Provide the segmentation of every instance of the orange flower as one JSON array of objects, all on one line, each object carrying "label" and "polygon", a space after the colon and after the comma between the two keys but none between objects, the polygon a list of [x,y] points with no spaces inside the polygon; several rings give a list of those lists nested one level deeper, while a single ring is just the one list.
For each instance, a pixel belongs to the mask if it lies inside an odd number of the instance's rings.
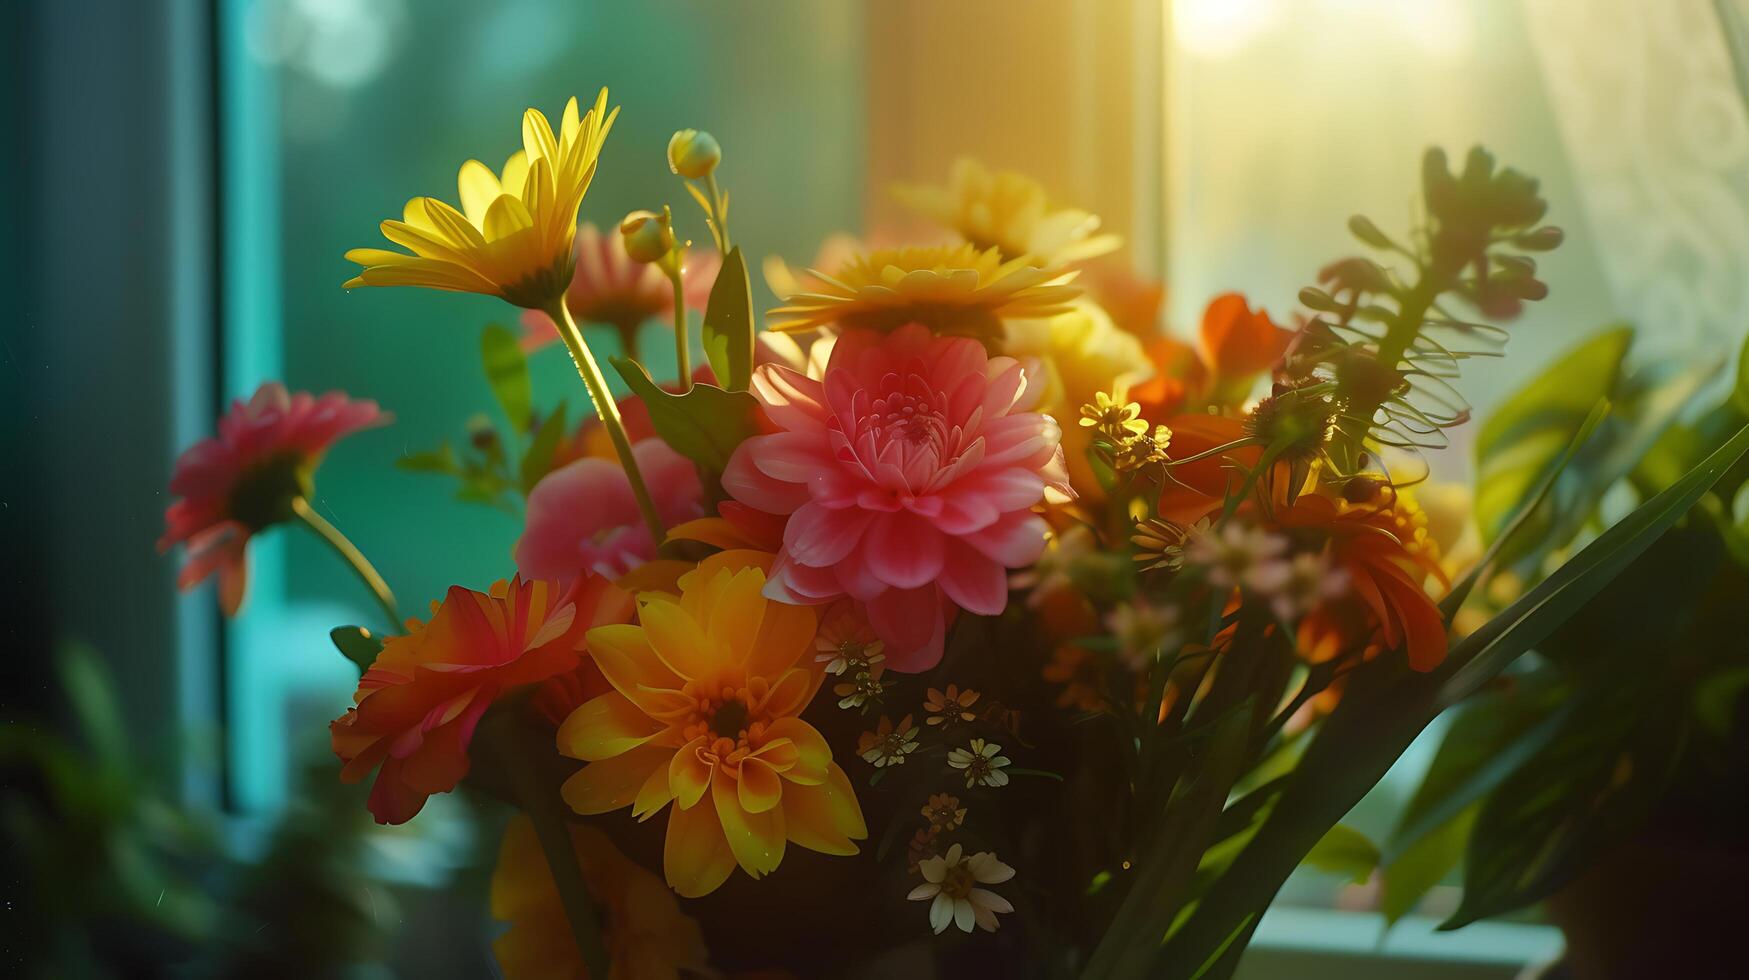
[{"label": "orange flower", "polygon": [[[1330,568],[1346,571],[1351,583],[1346,597],[1336,603],[1361,603],[1369,614],[1368,625],[1379,632],[1385,649],[1405,649],[1411,669],[1426,671],[1436,668],[1448,652],[1445,622],[1426,587],[1429,578],[1449,585],[1438,562],[1438,550],[1426,532],[1425,520],[1411,504],[1386,488],[1380,500],[1366,504],[1352,504],[1319,495],[1302,495],[1293,506],[1277,509],[1277,525],[1285,531],[1314,530],[1328,537]],[[1326,629],[1342,622],[1339,616],[1328,614],[1320,621]],[[1347,635],[1347,649],[1367,640],[1366,636]]]},{"label": "orange flower", "polygon": [[[569,828],[586,887],[603,915],[603,930],[610,960],[609,980],[671,980],[681,975],[706,974],[709,968],[702,932],[695,921],[681,912],[677,900],[660,879],[624,856],[600,830],[571,822]],[[529,817],[519,814],[507,826],[491,881],[490,903],[493,917],[510,925],[493,944],[493,951],[505,980],[587,980],[588,973],[578,951],[559,894]]]},{"label": "orange flower", "polygon": [[[1292,334],[1274,324],[1263,309],[1252,311],[1244,296],[1238,293],[1227,293],[1216,297],[1205,310],[1199,341],[1202,360],[1213,376],[1217,389],[1233,389],[1274,365],[1285,351]],[[1244,392],[1239,390],[1233,401],[1242,400]]]},{"label": "orange flower", "polygon": [[578,667],[586,629],[626,616],[630,598],[607,581],[586,574],[567,591],[550,582],[514,580],[496,583],[488,594],[453,586],[441,604],[435,603],[429,624],[409,618],[407,635],[389,638],[353,696],[356,706],[331,724],[332,749],[343,762],[342,781],[355,783],[380,766],[367,805],[379,823],[400,824],[417,814],[431,794],[451,791],[469,770],[468,750],[475,725],[497,697],[510,688],[543,681]]},{"label": "orange flower", "polygon": [[[1239,467],[1255,467],[1263,454],[1260,446],[1246,446],[1174,467],[1158,501],[1157,512],[1161,519],[1186,527],[1220,509],[1230,485],[1235,491],[1245,479]],[[1204,414],[1187,414],[1172,417],[1167,423],[1173,432],[1171,457],[1186,459],[1246,437],[1248,433],[1240,419]]]},{"label": "orange flower", "polygon": [[588,632],[590,652],[614,690],[577,708],[558,731],[560,752],[590,763],[564,784],[563,797],[579,813],[596,815],[630,805],[639,819],[648,819],[672,803],[667,829],[664,863],[667,882],[685,897],[699,897],[720,887],[737,864],[755,879],[779,867],[788,841],[826,854],[851,855],[868,832],[847,776],[835,762],[823,735],[799,717],[825,676],[814,659],[815,613],[811,608],[775,602],[764,598],[765,571],[740,553],[714,556],[677,579],[678,595],[650,591],[639,595],[638,624],[601,626]]}]

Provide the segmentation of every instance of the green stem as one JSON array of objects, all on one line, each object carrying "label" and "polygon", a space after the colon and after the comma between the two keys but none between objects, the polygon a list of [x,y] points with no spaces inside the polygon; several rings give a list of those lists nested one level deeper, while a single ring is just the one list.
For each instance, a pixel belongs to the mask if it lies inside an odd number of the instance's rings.
[{"label": "green stem", "polygon": [[329,545],[350,567],[371,592],[388,617],[392,628],[399,629],[403,621],[398,612],[394,596],[383,578],[358,548],[337,528],[321,516],[303,496],[292,498],[291,506],[294,514],[301,522]]},{"label": "green stem", "polygon": [[[1418,335],[1427,313],[1444,287],[1431,270],[1424,270],[1413,289],[1403,299],[1399,314],[1390,324],[1380,343],[1375,359],[1380,366],[1395,372],[1408,349]],[[1337,427],[1344,438],[1337,441],[1348,458],[1343,460],[1345,470],[1351,472],[1358,468],[1359,457],[1371,430],[1375,414],[1389,394],[1369,392],[1349,402]]]},{"label": "green stem", "polygon": [[727,229],[722,197],[713,170],[704,177],[706,192],[712,206],[712,216],[715,227],[718,247],[721,254],[726,257],[732,248]]},{"label": "green stem", "polygon": [[679,261],[664,261],[663,270],[671,281],[673,292],[673,311],[677,369],[682,393],[692,389],[692,376],[688,319],[684,294],[682,269]]},{"label": "green stem", "polygon": [[639,469],[628,434],[606,381],[593,355],[561,296],[545,311],[553,321],[566,344],[589,393],[599,418],[608,432],[653,541],[658,546],[665,541],[665,529]]}]

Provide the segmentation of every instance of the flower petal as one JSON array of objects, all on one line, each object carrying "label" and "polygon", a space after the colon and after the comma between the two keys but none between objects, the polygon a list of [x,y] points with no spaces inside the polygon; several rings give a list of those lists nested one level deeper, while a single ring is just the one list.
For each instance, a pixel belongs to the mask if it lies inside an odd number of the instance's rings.
[{"label": "flower petal", "polygon": [[565,801],[577,813],[586,815],[610,812],[633,803],[653,772],[665,771],[674,750],[664,747],[645,744],[609,759],[588,764],[564,782],[561,793]]},{"label": "flower petal", "polygon": [[829,765],[827,781],[815,786],[792,784],[785,787],[783,805],[786,821],[785,830],[789,840],[800,846],[817,852],[843,856],[857,853],[858,849],[853,841],[867,838],[867,828],[848,775],[835,763]]},{"label": "flower petal", "polygon": [[725,836],[736,861],[751,877],[758,878],[776,869],[782,860],[786,841],[783,808],[774,808],[758,813],[750,813],[741,805],[735,779],[720,768],[712,779],[712,799]]},{"label": "flower petal", "polygon": [[663,726],[648,716],[623,694],[611,692],[585,703],[570,714],[558,731],[557,744],[560,752],[570,757],[592,762],[614,757],[645,744],[665,730]]},{"label": "flower petal", "polygon": [[720,886],[732,872],[736,863],[713,805],[701,803],[690,808],[676,806],[670,812],[664,847],[664,872],[667,883],[682,897],[696,898],[710,893]]}]

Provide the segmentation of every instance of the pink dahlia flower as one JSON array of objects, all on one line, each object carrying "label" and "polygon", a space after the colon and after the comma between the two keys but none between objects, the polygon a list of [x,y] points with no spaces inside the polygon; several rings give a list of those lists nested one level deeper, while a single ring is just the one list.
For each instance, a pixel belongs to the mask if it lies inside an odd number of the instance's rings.
[{"label": "pink dahlia flower", "polygon": [[328,448],[340,438],[360,430],[385,424],[392,419],[373,401],[353,400],[336,391],[317,397],[305,392],[291,393],[279,382],[264,383],[246,403],[239,399],[217,423],[217,436],[198,441],[178,458],[168,487],[171,493],[181,498],[166,510],[166,531],[157,544],[162,552],[181,542],[189,559],[179,574],[178,585],[186,591],[215,573],[225,615],[235,615],[243,600],[246,583],[246,544],[251,536],[265,527],[291,519],[293,498],[311,496],[314,473]]},{"label": "pink dahlia flower", "polygon": [[[614,579],[655,556],[655,545],[643,521],[626,475],[616,461],[592,456],[574,460],[544,476],[529,494],[525,529],[514,550],[519,572],[526,578],[568,581],[585,571]],[[663,522],[670,526],[702,515],[702,487],[693,464],[655,437],[636,442],[632,450]]]},{"label": "pink dahlia flower", "polygon": [[744,505],[786,517],[781,550],[767,586],[767,595],[793,603],[822,603],[847,595],[865,604],[870,624],[887,646],[889,668],[922,671],[940,660],[947,619],[955,608],[987,616],[1002,612],[1007,602],[1006,569],[1031,564],[1045,548],[1046,524],[1030,509],[1042,499],[1046,485],[1066,487],[1057,423],[1047,415],[1025,410],[1034,396],[1021,365],[1010,357],[990,357],[977,340],[936,336],[920,325],[909,325],[886,334],[852,329],[838,338],[819,380],[783,367],[766,365],[755,372],[752,389],[777,431],[749,438],[734,452],[723,480],[725,490]]},{"label": "pink dahlia flower", "polygon": [[[580,225],[575,240],[577,262],[574,276],[566,294],[567,305],[579,323],[611,324],[627,338],[650,319],[673,316],[673,286],[655,265],[636,262],[626,253],[622,237],[616,233],[604,234],[591,223]],[[688,308],[703,311],[722,261],[715,252],[689,252],[684,256],[682,281]],[[530,310],[523,313],[523,348],[530,352],[559,340],[555,326],[545,313]]]}]

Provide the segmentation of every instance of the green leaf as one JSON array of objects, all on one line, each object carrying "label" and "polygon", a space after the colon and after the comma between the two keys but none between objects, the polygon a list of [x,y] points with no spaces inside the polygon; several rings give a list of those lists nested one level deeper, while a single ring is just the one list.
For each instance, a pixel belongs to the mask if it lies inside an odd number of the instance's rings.
[{"label": "green leaf", "polygon": [[1238,922],[1268,904],[1307,851],[1370,790],[1439,710],[1471,693],[1513,659],[1537,643],[1600,590],[1697,502],[1726,470],[1749,453],[1749,427],[1745,427],[1665,492],[1640,506],[1488,624],[1454,646],[1441,668],[1425,674],[1405,674],[1387,658],[1353,672],[1347,695],[1321,727],[1259,832],[1225,875],[1202,898],[1196,912],[1164,949],[1165,964],[1188,976],[1231,936]]},{"label": "green leaf", "polygon": [[1551,895],[1588,868],[1597,858],[1641,826],[1663,794],[1680,756],[1684,726],[1673,721],[1664,707],[1615,682],[1609,707],[1574,716],[1550,745],[1511,776],[1481,805],[1466,854],[1463,898],[1458,910],[1438,928],[1449,931],[1483,918],[1518,910]]},{"label": "green leaf", "polygon": [[713,480],[723,472],[734,449],[748,436],[755,433],[754,414],[757,402],[747,391],[728,391],[709,384],[695,384],[683,394],[675,394],[656,385],[642,366],[629,358],[614,357],[611,362],[633,393],[643,400],[657,434],[673,449],[694,462]]},{"label": "green leaf", "polygon": [[1380,910],[1389,925],[1411,912],[1426,894],[1460,864],[1480,805],[1472,804],[1450,819],[1417,839],[1385,866],[1381,874]]},{"label": "green leaf", "polygon": [[1363,834],[1347,826],[1339,824],[1330,829],[1306,855],[1302,862],[1325,872],[1341,875],[1356,884],[1364,883],[1379,865],[1381,855],[1378,847]]},{"label": "green leaf", "polygon": [[486,326],[481,337],[481,360],[486,378],[513,431],[522,434],[528,430],[531,413],[531,384],[526,358],[515,332],[495,322]]},{"label": "green leaf", "polygon": [[1428,834],[1434,833],[1492,790],[1554,737],[1573,708],[1572,690],[1555,671],[1545,670],[1521,677],[1507,690],[1476,695],[1456,712],[1425,775],[1403,811],[1384,851],[1387,864],[1395,861]]},{"label": "green leaf", "polygon": [[1704,728],[1717,737],[1726,738],[1735,727],[1738,705],[1749,692],[1749,667],[1734,667],[1721,670],[1701,680],[1693,691],[1693,710]]},{"label": "green leaf", "polygon": [[355,626],[342,626],[331,630],[330,637],[337,649],[360,669],[361,673],[368,671],[375,661],[382,648],[382,641],[366,628]]},{"label": "green leaf", "polygon": [[703,323],[702,336],[704,350],[721,387],[730,392],[744,392],[749,386],[754,364],[754,322],[749,278],[741,249],[733,247],[724,260],[710,294]]},{"label": "green leaf", "polygon": [[522,458],[519,468],[519,477],[522,494],[526,497],[534,487],[550,470],[553,456],[566,428],[566,407],[562,403],[543,420]]},{"label": "green leaf", "polygon": [[1735,384],[1732,390],[1731,401],[1740,414],[1749,414],[1749,337],[1747,337],[1739,351],[1737,362],[1737,374]]},{"label": "green leaf", "polygon": [[1163,940],[1188,896],[1188,891],[1207,844],[1217,826],[1226,797],[1241,772],[1251,733],[1252,706],[1247,703],[1220,718],[1204,752],[1190,771],[1194,774],[1174,796],[1150,847],[1138,863],[1132,885],[1081,976],[1083,980],[1141,976],[1154,964]]},{"label": "green leaf", "polygon": [[1491,542],[1504,529],[1519,503],[1529,497],[1533,486],[1571,441],[1572,436],[1600,400],[1612,399],[1620,382],[1623,362],[1634,335],[1631,327],[1619,326],[1604,330],[1571,350],[1503,402],[1480,428],[1475,449],[1477,465],[1475,513],[1484,541]]},{"label": "green leaf", "polygon": [[67,643],[60,651],[59,668],[70,705],[79,728],[95,756],[106,766],[124,766],[127,756],[127,738],[124,734],[120,709],[108,667],[94,650],[82,643]]},{"label": "green leaf", "polygon": [[454,449],[446,442],[436,450],[405,455],[396,459],[394,465],[403,471],[448,474],[454,474],[460,472]]}]

